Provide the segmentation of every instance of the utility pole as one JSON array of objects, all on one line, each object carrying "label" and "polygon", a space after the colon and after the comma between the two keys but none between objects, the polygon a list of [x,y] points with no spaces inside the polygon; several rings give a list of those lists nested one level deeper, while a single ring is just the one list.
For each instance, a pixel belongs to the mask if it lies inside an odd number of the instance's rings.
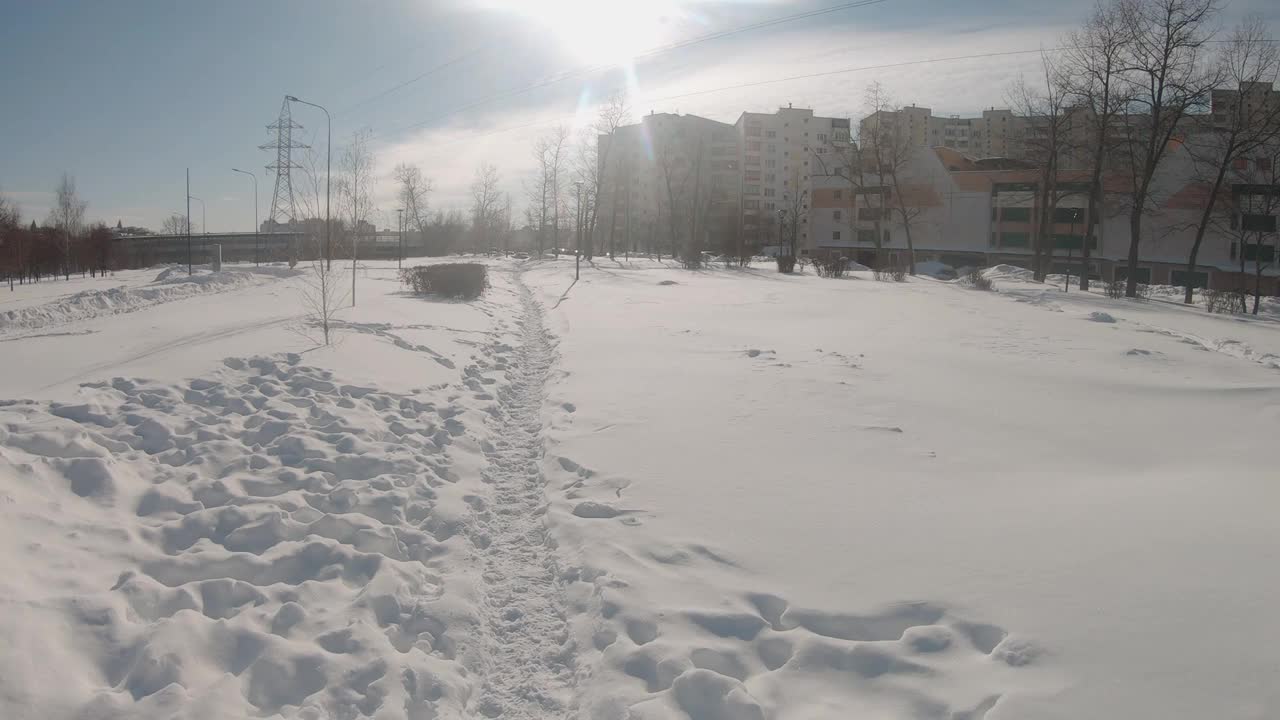
[{"label": "utility pole", "polygon": [[403,215],[404,209],[397,209],[398,217],[398,226],[399,240],[398,245],[399,249],[398,262],[398,269],[402,269],[403,265],[404,251],[404,220]]},{"label": "utility pole", "polygon": [[255,174],[251,172],[232,168],[234,172],[248,175],[253,179],[254,195],[254,225],[255,247],[255,266],[260,265],[260,249],[259,232],[258,209],[258,188]]},{"label": "utility pole", "polygon": [[191,231],[190,226],[190,197],[189,167],[186,171],[186,226],[187,244],[188,266],[188,273],[190,277],[193,273],[192,260]]}]

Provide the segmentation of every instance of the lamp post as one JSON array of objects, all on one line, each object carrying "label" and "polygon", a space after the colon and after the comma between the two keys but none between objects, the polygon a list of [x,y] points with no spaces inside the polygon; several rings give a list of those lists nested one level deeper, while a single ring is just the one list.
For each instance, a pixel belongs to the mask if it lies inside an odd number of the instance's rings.
[{"label": "lamp post", "polygon": [[575,281],[579,279],[580,275],[580,262],[582,251],[582,210],[581,193],[583,184],[581,180],[574,180],[574,184],[576,192],[576,236],[575,259]]},{"label": "lamp post", "polygon": [[186,214],[185,212],[188,262],[188,273],[190,277],[193,273],[192,258],[192,250],[190,230],[190,197],[189,167],[186,171]]},{"label": "lamp post", "polygon": [[402,266],[404,254],[404,222],[403,215],[404,209],[397,209],[398,219],[398,232],[399,236],[398,245],[399,250],[398,257],[398,269],[402,269]]},{"label": "lamp post", "polygon": [[326,210],[325,225],[326,229],[325,246],[325,254],[326,270],[331,269],[332,256],[331,251],[330,195],[331,163],[331,118],[327,109],[317,104],[301,100],[295,96],[287,95],[286,100],[318,108],[326,114],[327,128],[326,155]]},{"label": "lamp post", "polygon": [[260,265],[260,250],[258,216],[258,192],[256,176],[253,172],[232,168],[234,172],[248,175],[253,179],[254,195],[254,214],[255,219],[254,224],[255,246],[255,266]]}]

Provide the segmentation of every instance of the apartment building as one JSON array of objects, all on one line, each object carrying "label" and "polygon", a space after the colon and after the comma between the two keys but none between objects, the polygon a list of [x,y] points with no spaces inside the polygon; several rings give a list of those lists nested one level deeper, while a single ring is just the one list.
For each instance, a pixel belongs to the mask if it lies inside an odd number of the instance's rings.
[{"label": "apartment building", "polygon": [[795,212],[801,217],[800,244],[808,240],[807,218],[814,178],[828,174],[842,159],[850,142],[850,124],[849,119],[817,116],[812,109],[787,106],[772,113],[742,112],[735,125],[739,148],[738,160],[741,171],[741,230],[745,244],[752,247],[776,246],[779,242],[778,230],[780,214]]},{"label": "apartment building", "polygon": [[612,136],[599,136],[599,159],[603,190],[596,222],[595,245],[623,250],[670,253],[695,243],[698,247],[714,247],[719,236],[737,230],[740,177],[738,141],[734,126],[698,116],[651,112],[638,123],[618,128]]},{"label": "apartment building", "polygon": [[1018,141],[1026,129],[1026,120],[1005,109],[987,109],[977,118],[962,118],[956,115],[943,117],[934,116],[930,108],[911,105],[895,111],[879,111],[861,119],[860,126],[861,136],[870,136],[880,124],[898,123],[901,131],[912,147],[948,147],[976,157],[1019,157],[1022,152]]}]

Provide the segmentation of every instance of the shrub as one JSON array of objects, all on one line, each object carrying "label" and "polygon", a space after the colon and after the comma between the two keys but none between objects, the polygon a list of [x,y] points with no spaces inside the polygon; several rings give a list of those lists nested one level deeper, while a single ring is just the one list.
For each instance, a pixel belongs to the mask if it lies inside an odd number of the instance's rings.
[{"label": "shrub", "polygon": [[845,275],[848,265],[848,258],[830,256],[826,258],[817,258],[813,259],[813,263],[818,276],[826,278],[840,278]]},{"label": "shrub", "polygon": [[895,266],[890,272],[893,281],[902,283],[906,281],[906,270]]},{"label": "shrub", "polygon": [[[1106,296],[1113,299],[1122,299],[1126,297],[1126,280],[1122,279],[1109,281],[1106,286]],[[1150,298],[1151,290],[1148,284],[1138,283],[1135,288],[1135,296],[1137,299],[1146,300]]]},{"label": "shrub", "polygon": [[1242,299],[1243,291],[1236,289],[1231,290],[1223,289],[1206,289],[1202,291],[1205,302],[1206,309],[1209,313],[1220,314],[1235,314],[1241,312],[1244,305]]},{"label": "shrub", "polygon": [[790,274],[794,272],[796,264],[796,257],[779,255],[776,259],[777,263],[778,272]]},{"label": "shrub", "polygon": [[994,282],[990,279],[984,276],[981,269],[975,268],[965,276],[964,283],[976,290],[987,291],[994,291]]},{"label": "shrub", "polygon": [[680,254],[679,261],[684,269],[689,270],[697,270],[702,268],[706,259],[704,253],[695,250],[685,249]]},{"label": "shrub", "polygon": [[450,298],[473,299],[480,296],[488,286],[486,265],[476,263],[445,263],[436,265],[418,266],[402,270],[401,281],[416,295],[425,295],[430,294]]}]

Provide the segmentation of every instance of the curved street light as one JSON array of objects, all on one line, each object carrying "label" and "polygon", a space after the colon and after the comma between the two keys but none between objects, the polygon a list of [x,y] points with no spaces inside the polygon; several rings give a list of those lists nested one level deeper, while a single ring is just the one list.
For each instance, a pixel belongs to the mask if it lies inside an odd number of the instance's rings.
[{"label": "curved street light", "polygon": [[331,118],[328,110],[321,105],[301,100],[295,96],[286,95],[286,100],[314,107],[320,109],[325,113],[327,122],[326,161],[326,210],[325,225],[326,229],[325,252],[326,270],[331,269],[332,258],[331,251],[330,196],[331,162]]},{"label": "curved street light", "polygon": [[254,194],[254,215],[255,219],[254,224],[255,246],[255,266],[260,265],[260,252],[258,215],[258,190],[256,176],[253,172],[232,168],[232,171],[250,176],[253,180]]}]

